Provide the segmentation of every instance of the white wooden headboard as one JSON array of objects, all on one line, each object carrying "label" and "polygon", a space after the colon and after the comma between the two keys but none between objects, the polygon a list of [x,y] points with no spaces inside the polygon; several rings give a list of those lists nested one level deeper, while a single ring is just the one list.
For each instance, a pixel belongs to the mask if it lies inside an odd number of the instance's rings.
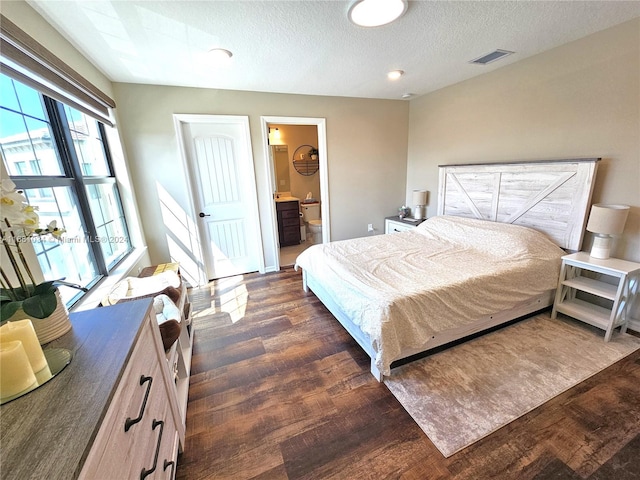
[{"label": "white wooden headboard", "polygon": [[575,251],[580,250],[590,205],[599,158],[578,159],[507,163],[444,165],[439,166],[438,215],[450,215],[476,218],[525,226],[541,231],[562,248]]}]

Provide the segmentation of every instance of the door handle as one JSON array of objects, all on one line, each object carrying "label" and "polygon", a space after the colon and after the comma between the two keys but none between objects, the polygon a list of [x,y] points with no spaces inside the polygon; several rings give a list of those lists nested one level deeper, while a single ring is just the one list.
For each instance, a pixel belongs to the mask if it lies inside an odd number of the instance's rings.
[{"label": "door handle", "polygon": [[200,218],[202,218],[210,216],[209,214],[205,214],[204,212],[200,212],[199,215]]}]

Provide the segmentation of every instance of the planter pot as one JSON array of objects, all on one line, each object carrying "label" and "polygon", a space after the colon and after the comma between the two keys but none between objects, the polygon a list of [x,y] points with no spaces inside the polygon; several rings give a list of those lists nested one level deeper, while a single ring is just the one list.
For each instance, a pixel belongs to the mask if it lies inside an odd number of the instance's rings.
[{"label": "planter pot", "polygon": [[60,295],[59,290],[56,290],[55,294],[57,299],[57,306],[53,313],[48,317],[41,319],[35,318],[27,314],[21,309],[15,312],[7,321],[15,321],[25,319],[29,319],[32,321],[36,334],[41,345],[48,343],[58,338],[68,332],[72,327],[67,309]]}]

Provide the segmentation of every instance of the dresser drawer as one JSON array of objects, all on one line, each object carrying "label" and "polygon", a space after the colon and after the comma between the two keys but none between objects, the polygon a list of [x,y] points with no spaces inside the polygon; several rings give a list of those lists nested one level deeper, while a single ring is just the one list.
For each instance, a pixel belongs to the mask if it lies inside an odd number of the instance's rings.
[{"label": "dresser drawer", "polygon": [[174,479],[175,473],[178,450],[178,433],[168,404],[163,406],[158,404],[158,409],[152,407],[151,411],[155,411],[151,421],[143,425],[143,430],[146,429],[146,434],[150,436],[154,441],[152,449],[140,453],[143,460],[143,468],[133,478],[141,478],[144,474],[146,479]]},{"label": "dresser drawer", "polygon": [[285,210],[279,212],[280,218],[285,219],[294,219],[299,221],[300,215],[298,210]]},{"label": "dresser drawer", "polygon": [[282,226],[285,227],[292,227],[300,228],[300,221],[298,216],[291,218],[283,218],[282,221]]},{"label": "dresser drawer", "polygon": [[[171,412],[167,410],[166,415],[166,419],[163,430],[163,433],[160,445],[156,469],[153,475],[147,478],[162,479],[171,479],[175,478],[176,469],[179,444],[179,439],[178,432],[173,422]],[[152,457],[149,461],[153,461]]]},{"label": "dresser drawer", "polygon": [[283,211],[292,211],[290,210],[298,211],[300,210],[298,201],[287,201],[285,202],[277,202],[276,205],[276,209],[278,212]]},{"label": "dresser drawer", "polygon": [[169,478],[169,473],[163,472],[164,458],[160,455],[173,455],[175,440],[177,431],[171,412],[167,389],[161,368],[165,367],[159,360],[151,323],[146,320],[130,359],[83,468],[80,478],[91,479],[117,479],[141,478],[142,469],[149,470],[153,468],[157,449],[159,453],[155,471],[145,478]]}]

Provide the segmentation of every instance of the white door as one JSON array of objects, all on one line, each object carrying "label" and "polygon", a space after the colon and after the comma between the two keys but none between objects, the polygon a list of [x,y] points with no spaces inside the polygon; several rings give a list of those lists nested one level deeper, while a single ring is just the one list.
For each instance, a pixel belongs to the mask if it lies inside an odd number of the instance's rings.
[{"label": "white door", "polygon": [[182,122],[182,136],[190,167],[196,213],[206,271],[209,280],[260,270],[261,248],[255,179],[247,117],[222,117],[218,119],[207,117],[212,121],[204,122]]}]

